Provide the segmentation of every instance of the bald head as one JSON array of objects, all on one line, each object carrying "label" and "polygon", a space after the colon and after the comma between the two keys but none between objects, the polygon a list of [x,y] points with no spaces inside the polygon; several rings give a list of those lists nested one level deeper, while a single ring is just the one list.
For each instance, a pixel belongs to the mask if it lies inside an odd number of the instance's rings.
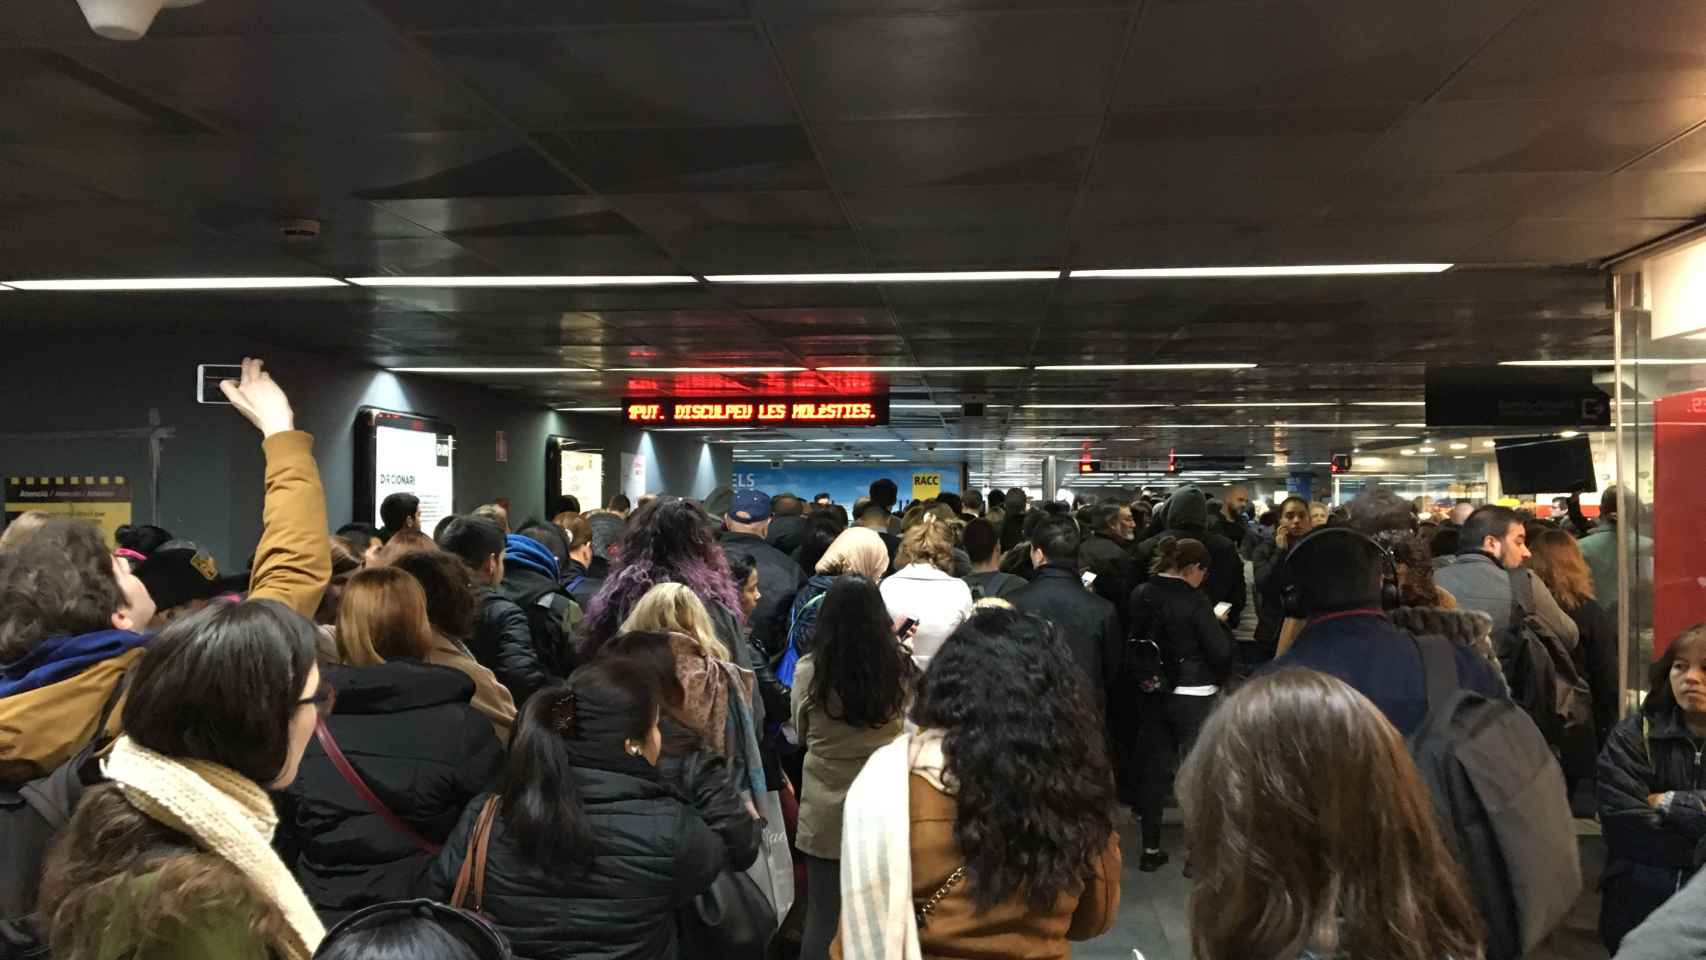
[{"label": "bald head", "polygon": [[1248,490],[1244,485],[1234,484],[1226,487],[1223,496],[1221,509],[1225,517],[1229,519],[1237,519],[1249,504]]},{"label": "bald head", "polygon": [[1466,501],[1459,501],[1450,509],[1449,518],[1450,522],[1458,526],[1462,525],[1475,510],[1474,505]]}]

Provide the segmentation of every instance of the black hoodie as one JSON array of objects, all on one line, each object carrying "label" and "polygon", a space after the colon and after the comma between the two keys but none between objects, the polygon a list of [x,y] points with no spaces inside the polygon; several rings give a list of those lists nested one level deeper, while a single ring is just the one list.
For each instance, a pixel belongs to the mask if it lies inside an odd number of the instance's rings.
[{"label": "black hoodie", "polygon": [[1147,539],[1134,548],[1138,575],[1145,576],[1150,573],[1154,553],[1161,540],[1168,536],[1195,539],[1203,543],[1210,553],[1209,575],[1202,588],[1215,603],[1226,602],[1232,607],[1225,621],[1230,627],[1236,627],[1247,601],[1246,579],[1242,560],[1235,545],[1224,537],[1207,529],[1209,517],[1205,495],[1196,487],[1183,487],[1173,493],[1165,505],[1166,530]]}]

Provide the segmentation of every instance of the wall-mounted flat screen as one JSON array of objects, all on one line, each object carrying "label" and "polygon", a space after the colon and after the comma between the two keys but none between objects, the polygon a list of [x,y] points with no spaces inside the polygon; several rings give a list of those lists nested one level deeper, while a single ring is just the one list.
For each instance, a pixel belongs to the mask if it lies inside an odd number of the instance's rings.
[{"label": "wall-mounted flat screen", "polygon": [[746,399],[702,398],[655,398],[625,399],[623,405],[624,420],[630,424],[645,426],[759,426],[790,427],[829,426],[871,426],[888,424],[889,415],[888,397],[884,395],[842,398],[790,397]]},{"label": "wall-mounted flat screen", "polygon": [[1495,454],[1500,476],[1500,485],[1505,494],[1533,494],[1543,492],[1574,492],[1594,490],[1596,485],[1590,442],[1587,437],[1534,436],[1496,440]]},{"label": "wall-mounted flat screen", "polygon": [[420,499],[421,528],[430,534],[439,520],[454,513],[454,483],[455,427],[443,420],[409,413],[363,406],[356,415],[355,515],[380,526],[379,507],[393,493],[412,493]]}]

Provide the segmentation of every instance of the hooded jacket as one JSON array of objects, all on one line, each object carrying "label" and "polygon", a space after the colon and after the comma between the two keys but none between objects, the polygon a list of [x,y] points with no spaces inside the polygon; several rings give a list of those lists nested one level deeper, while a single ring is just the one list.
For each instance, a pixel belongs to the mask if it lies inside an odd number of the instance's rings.
[{"label": "hooded jacket", "polygon": [[[97,641],[88,639],[112,632],[103,630],[55,646],[77,659],[108,643],[112,655],[61,668],[49,663],[39,664],[45,682],[0,695],[0,781],[21,781],[44,776],[62,764],[95,735],[97,717],[118,681],[142,654],[147,638]],[[248,598],[276,600],[311,619],[331,574],[324,491],[312,452],[313,437],[302,430],[277,433],[261,441],[265,466],[264,526],[250,579]],[[121,697],[110,714],[107,733],[117,735],[123,701]],[[17,681],[37,670],[32,668],[11,679]]]},{"label": "hooded jacket", "polygon": [[1175,491],[1165,504],[1166,525],[1164,531],[1145,540],[1134,548],[1137,576],[1146,576],[1150,573],[1154,554],[1161,541],[1168,536],[1195,539],[1203,543],[1210,553],[1209,575],[1201,589],[1208,593],[1214,603],[1226,602],[1232,606],[1225,622],[1236,625],[1247,602],[1246,582],[1242,560],[1235,545],[1225,538],[1207,529],[1209,516],[1206,497],[1200,489],[1187,486]]},{"label": "hooded jacket", "polygon": [[[470,706],[475,684],[458,670],[397,658],[372,667],[324,666],[323,676],[338,692],[327,726],[342,752],[367,786],[397,816],[427,840],[441,844],[458,821],[469,799],[489,789],[501,770],[503,754],[490,722]],[[296,779],[277,799],[281,815],[276,847],[321,916],[329,925],[362,906],[411,897],[434,858],[382,819],[338,772],[316,738],[309,741]]]},{"label": "hooded jacket", "polygon": [[522,609],[528,622],[535,654],[544,672],[556,677],[567,677],[575,665],[571,640],[581,609],[562,588],[556,557],[543,544],[515,533],[506,537],[505,573],[497,592]]},{"label": "hooded jacket", "polygon": [[[1623,937],[1686,883],[1706,855],[1706,762],[1701,761],[1705,741],[1690,736],[1678,709],[1673,707],[1658,713],[1637,712],[1617,724],[1600,756],[1598,783],[1600,814],[1608,861],[1602,880],[1601,937],[1613,952]],[[1675,791],[1663,811],[1648,804],[1649,795]]]}]

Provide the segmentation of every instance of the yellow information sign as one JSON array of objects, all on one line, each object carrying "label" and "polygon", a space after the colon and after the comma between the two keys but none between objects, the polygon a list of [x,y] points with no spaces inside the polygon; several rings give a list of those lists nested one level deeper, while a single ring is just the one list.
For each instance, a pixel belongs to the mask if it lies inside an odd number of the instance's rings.
[{"label": "yellow information sign", "polygon": [[939,472],[915,472],[912,476],[912,498],[915,501],[935,499],[941,493],[941,477]]},{"label": "yellow information sign", "polygon": [[110,475],[67,475],[37,476],[7,476],[4,487],[4,510],[8,523],[24,512],[37,512],[91,522],[101,529],[110,544],[118,527],[132,521],[131,488],[127,477]]}]

